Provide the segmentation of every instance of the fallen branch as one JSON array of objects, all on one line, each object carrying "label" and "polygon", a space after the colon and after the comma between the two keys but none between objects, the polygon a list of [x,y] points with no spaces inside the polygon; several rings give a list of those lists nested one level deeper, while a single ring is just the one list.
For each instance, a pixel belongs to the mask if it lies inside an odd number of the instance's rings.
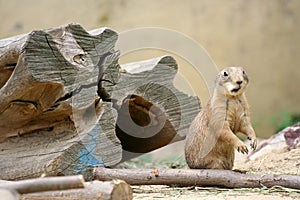
[{"label": "fallen branch", "polygon": [[8,190],[15,191],[21,194],[25,194],[30,193],[47,191],[62,190],[79,188],[83,188],[84,186],[84,181],[83,177],[80,175],[78,176],[50,177],[31,179],[19,181],[12,182],[8,181],[7,182],[1,181],[0,184],[0,188]]},{"label": "fallen branch", "polygon": [[30,194],[22,195],[20,199],[25,200],[35,199],[44,200],[90,200],[94,199],[109,200],[117,200],[121,199],[126,200],[132,200],[132,190],[128,184],[121,180],[114,180],[109,182],[104,182],[96,181],[84,183],[84,189],[74,189],[62,191],[57,191],[45,192]]},{"label": "fallen branch", "polygon": [[105,181],[103,180],[121,179],[132,185],[170,185],[193,186],[215,186],[231,188],[255,188],[279,186],[296,189],[300,189],[300,176],[267,174],[260,175],[252,174],[245,174],[238,172],[227,170],[202,170],[180,169],[118,169],[96,168],[94,170],[94,179]]}]

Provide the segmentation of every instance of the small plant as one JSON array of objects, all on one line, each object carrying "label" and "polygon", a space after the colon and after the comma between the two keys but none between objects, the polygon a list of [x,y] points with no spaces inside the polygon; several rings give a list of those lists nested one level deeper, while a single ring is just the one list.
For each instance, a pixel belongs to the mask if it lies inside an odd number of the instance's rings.
[{"label": "small plant", "polygon": [[287,127],[292,125],[298,122],[300,122],[300,113],[294,113],[282,112],[279,117],[273,117],[270,119],[270,123],[276,126],[275,130],[275,134],[276,133],[282,130]]}]

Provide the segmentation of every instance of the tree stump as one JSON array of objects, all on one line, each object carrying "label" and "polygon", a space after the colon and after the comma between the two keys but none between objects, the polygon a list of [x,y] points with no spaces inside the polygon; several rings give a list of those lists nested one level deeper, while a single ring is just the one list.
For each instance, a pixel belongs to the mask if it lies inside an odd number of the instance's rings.
[{"label": "tree stump", "polygon": [[60,175],[83,174],[88,181],[91,177],[91,171],[94,166],[112,166],[132,157],[148,152],[184,138],[189,125],[200,109],[198,98],[186,95],[175,88],[172,83],[177,71],[177,65],[175,60],[169,56],[119,66],[118,62],[119,52],[113,48],[119,35],[114,31],[106,28],[102,28],[87,32],[80,25],[70,24],[61,27],[45,30],[31,32],[31,33],[0,40],[0,149],[1,169],[0,179],[13,180],[37,177],[42,174],[51,175]]}]

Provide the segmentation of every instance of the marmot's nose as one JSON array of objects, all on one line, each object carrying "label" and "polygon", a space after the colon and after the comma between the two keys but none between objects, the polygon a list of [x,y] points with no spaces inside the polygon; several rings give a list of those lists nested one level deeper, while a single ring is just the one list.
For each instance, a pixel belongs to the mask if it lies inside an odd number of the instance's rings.
[{"label": "marmot's nose", "polygon": [[244,82],[242,81],[236,81],[237,84],[240,85]]}]

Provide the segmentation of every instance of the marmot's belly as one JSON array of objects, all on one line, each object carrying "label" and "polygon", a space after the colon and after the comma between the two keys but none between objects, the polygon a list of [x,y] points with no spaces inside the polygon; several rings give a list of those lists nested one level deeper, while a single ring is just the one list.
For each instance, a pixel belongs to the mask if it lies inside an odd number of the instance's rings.
[{"label": "marmot's belly", "polygon": [[194,156],[190,155],[185,158],[187,158],[187,162],[190,168],[199,169],[227,169],[229,170],[233,168],[234,160],[234,147],[230,145],[226,145],[222,142],[218,141],[208,154],[203,157],[201,157],[202,153],[198,151],[198,155]]},{"label": "marmot's belly", "polygon": [[245,112],[243,108],[240,106],[234,105],[230,105],[228,109],[228,111],[227,115],[226,120],[229,124],[231,130],[235,133],[239,130],[241,122],[242,122],[244,115],[245,117]]},{"label": "marmot's belly", "polygon": [[234,147],[223,142],[221,142],[219,141],[208,155],[204,158],[204,162],[208,164],[207,168],[216,169],[232,169],[234,161]]}]

